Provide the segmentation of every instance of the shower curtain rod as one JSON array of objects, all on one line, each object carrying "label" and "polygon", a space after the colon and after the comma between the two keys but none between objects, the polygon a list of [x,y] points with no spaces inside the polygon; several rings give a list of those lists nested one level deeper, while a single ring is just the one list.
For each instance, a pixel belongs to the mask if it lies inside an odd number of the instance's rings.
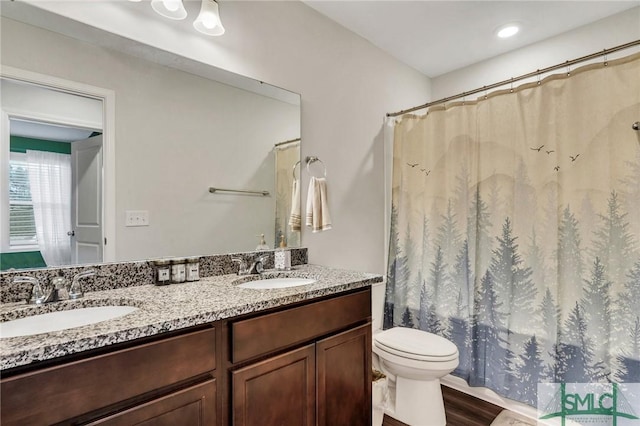
[{"label": "shower curtain rod", "polygon": [[635,46],[640,45],[640,39],[634,41],[601,51],[545,68],[541,69],[509,79],[505,80],[486,86],[480,88],[444,98],[418,106],[392,113],[387,113],[387,117],[394,117],[430,107],[436,105],[448,102],[455,99],[463,98],[467,96],[479,93],[525,79],[541,75],[551,71],[563,68],[592,59],[599,57]]}]

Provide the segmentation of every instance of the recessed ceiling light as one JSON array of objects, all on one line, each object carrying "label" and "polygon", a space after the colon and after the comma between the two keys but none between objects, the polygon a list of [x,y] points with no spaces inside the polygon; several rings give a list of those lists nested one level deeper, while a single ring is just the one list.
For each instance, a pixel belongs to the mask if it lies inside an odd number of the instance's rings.
[{"label": "recessed ceiling light", "polygon": [[496,33],[499,38],[507,38],[511,37],[519,32],[519,28],[517,25],[513,24],[508,24],[498,29],[497,33]]}]

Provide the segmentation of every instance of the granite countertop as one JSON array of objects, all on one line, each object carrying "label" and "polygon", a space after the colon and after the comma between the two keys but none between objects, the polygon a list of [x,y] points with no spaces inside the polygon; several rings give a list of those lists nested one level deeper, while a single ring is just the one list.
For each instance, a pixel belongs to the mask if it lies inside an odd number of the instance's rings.
[{"label": "granite countertop", "polygon": [[7,369],[140,338],[229,318],[363,287],[382,281],[381,275],[336,269],[314,265],[302,265],[289,272],[281,273],[267,270],[267,274],[280,274],[291,277],[314,278],[316,282],[309,285],[279,289],[267,289],[261,290],[240,288],[235,281],[242,277],[235,275],[222,275],[203,278],[199,281],[165,286],[145,285],[86,293],[84,298],[72,301],[64,301],[40,306],[28,305],[24,303],[9,303],[0,305],[0,321],[6,321],[40,313],[45,313],[82,307],[120,305],[135,306],[139,309],[125,316],[95,324],[59,331],[29,336],[0,339],[0,370]]}]

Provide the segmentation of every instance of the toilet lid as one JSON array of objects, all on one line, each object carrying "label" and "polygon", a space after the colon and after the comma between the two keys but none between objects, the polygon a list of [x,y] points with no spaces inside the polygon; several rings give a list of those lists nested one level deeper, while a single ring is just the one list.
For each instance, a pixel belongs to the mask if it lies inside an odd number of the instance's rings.
[{"label": "toilet lid", "polygon": [[396,327],[382,332],[374,336],[375,343],[379,348],[388,352],[405,358],[428,361],[448,361],[457,356],[458,352],[457,347],[450,341],[440,336],[420,330],[400,327]]}]

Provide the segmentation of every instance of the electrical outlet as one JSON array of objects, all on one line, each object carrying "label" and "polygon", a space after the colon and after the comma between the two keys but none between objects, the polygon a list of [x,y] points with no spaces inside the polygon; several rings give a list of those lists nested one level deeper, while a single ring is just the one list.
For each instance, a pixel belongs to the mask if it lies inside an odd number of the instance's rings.
[{"label": "electrical outlet", "polygon": [[149,226],[149,212],[145,210],[135,211],[125,211],[126,219],[125,226],[130,227]]}]

